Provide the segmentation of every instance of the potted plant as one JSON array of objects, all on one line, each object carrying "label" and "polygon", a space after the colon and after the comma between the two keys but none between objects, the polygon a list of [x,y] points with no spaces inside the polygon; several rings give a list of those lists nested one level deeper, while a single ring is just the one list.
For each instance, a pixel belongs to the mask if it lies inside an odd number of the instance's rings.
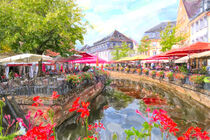
[{"label": "potted plant", "polygon": [[131,68],[130,71],[131,73],[135,73],[136,69],[135,68]]},{"label": "potted plant", "polygon": [[131,70],[127,67],[126,66],[125,70],[128,74],[130,71]]},{"label": "potted plant", "polygon": [[171,72],[166,72],[166,77],[167,77],[169,81],[173,81],[174,78],[173,75],[175,73]]},{"label": "potted plant", "polygon": [[119,67],[119,71],[123,71],[123,67]]},{"label": "potted plant", "polygon": [[143,69],[143,71],[142,72],[146,75],[148,75],[149,71],[148,69]]},{"label": "potted plant", "polygon": [[149,72],[149,75],[153,78],[155,78],[156,74],[156,72],[157,71],[153,70]]},{"label": "potted plant", "polygon": [[203,88],[204,84],[204,81],[205,75],[194,74],[192,75],[191,75],[189,79],[191,83],[192,82],[196,88]]},{"label": "potted plant", "polygon": [[186,79],[186,75],[185,75],[181,73],[175,73],[174,76],[176,80],[177,80],[179,85],[183,85],[184,84]]},{"label": "potted plant", "polygon": [[136,69],[136,71],[140,76],[141,72],[141,69]]},{"label": "potted plant", "polygon": [[157,71],[156,73],[156,77],[160,78],[158,79],[163,79],[164,77],[164,72],[162,71]]}]

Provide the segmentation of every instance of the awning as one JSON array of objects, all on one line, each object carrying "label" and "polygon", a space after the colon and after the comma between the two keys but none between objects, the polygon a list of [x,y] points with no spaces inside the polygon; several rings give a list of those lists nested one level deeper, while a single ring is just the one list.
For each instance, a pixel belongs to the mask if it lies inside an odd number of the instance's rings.
[{"label": "awning", "polygon": [[187,63],[189,59],[189,58],[190,57],[186,56],[184,57],[183,57],[179,59],[175,60],[175,63]]},{"label": "awning", "polygon": [[210,57],[210,51],[205,51],[205,52],[194,54],[189,57],[191,58],[199,58]]}]

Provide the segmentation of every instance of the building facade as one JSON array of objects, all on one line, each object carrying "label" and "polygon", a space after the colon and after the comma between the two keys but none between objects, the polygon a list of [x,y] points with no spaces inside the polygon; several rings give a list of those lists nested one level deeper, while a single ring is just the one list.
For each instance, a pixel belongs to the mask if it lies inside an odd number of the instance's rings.
[{"label": "building facade", "polygon": [[119,31],[115,30],[114,32],[102,39],[94,43],[93,44],[92,46],[86,45],[79,51],[84,51],[91,54],[96,55],[101,58],[107,61],[109,61],[113,60],[113,56],[112,56],[111,52],[114,51],[114,46],[121,46],[123,42],[126,42],[132,50],[134,45],[132,40],[121,33]]},{"label": "building facade", "polygon": [[210,0],[204,0],[200,2],[200,6],[197,11],[197,12],[191,19],[189,24],[191,28],[190,40],[190,44],[192,44],[198,42],[210,42],[210,11]]},{"label": "building facade", "polygon": [[169,23],[171,27],[176,26],[176,22],[174,21],[172,22],[163,22],[146,31],[144,34],[144,36],[147,36],[148,38],[147,40],[151,42],[150,44],[150,48],[149,48],[148,52],[141,53],[145,55],[152,56],[157,55],[161,53],[161,50],[162,48],[160,44],[161,37],[160,36],[161,31],[163,31]]},{"label": "building facade", "polygon": [[177,18],[177,25],[176,23],[177,29],[177,35],[185,35],[186,37],[186,39],[182,45],[183,46],[189,45],[198,42],[209,42],[210,34],[210,26],[209,28],[210,22],[209,10],[210,8],[210,0],[180,0]]}]

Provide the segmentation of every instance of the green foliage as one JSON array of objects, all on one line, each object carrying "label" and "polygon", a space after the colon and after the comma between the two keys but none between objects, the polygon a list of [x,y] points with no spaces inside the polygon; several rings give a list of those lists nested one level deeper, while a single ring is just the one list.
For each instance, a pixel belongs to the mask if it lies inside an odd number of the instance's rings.
[{"label": "green foliage", "polygon": [[112,137],[112,140],[117,140],[117,134],[115,132]]},{"label": "green foliage", "polygon": [[139,52],[147,52],[151,46],[151,40],[149,40],[149,36],[145,36],[141,39],[140,44],[137,50]]},{"label": "green foliage", "polygon": [[206,66],[203,66],[200,71],[199,73],[202,74],[207,74],[207,70]]},{"label": "green foliage", "polygon": [[1,45],[0,51],[3,46],[7,46],[15,52],[26,53],[26,52],[31,53],[43,54],[47,49],[58,52],[63,56],[68,56],[73,52],[69,52],[69,49],[72,49],[76,43],[76,41],[83,43],[83,36],[86,31],[87,22],[84,21],[82,12],[77,6],[74,0],[11,0],[5,0],[0,2],[0,47]]},{"label": "green foliage", "polygon": [[194,75],[190,76],[190,81],[196,84],[202,84],[204,81],[205,75],[192,74]]},{"label": "green foliage", "polygon": [[179,71],[180,71],[185,74],[189,73],[188,72],[187,66],[185,65],[181,65],[183,66],[179,67]]},{"label": "green foliage", "polygon": [[121,58],[129,56],[127,55],[133,50],[131,49],[130,48],[127,44],[126,42],[123,42],[121,46],[114,46],[114,51],[112,52],[111,53],[113,57],[114,60],[119,60]]},{"label": "green foliage", "polygon": [[156,123],[150,124],[147,122],[145,122],[141,125],[144,127],[140,130],[142,131],[139,131],[133,127],[132,126],[131,130],[125,130],[125,132],[127,136],[126,135],[126,140],[130,140],[133,135],[135,138],[135,140],[138,140],[139,138],[141,139],[145,138],[145,139],[149,136],[151,136],[151,132],[152,128],[157,127],[155,128],[159,128],[159,125]]},{"label": "green foliage", "polygon": [[171,50],[172,46],[175,45],[181,41],[184,41],[182,40],[186,39],[186,35],[181,35],[177,36],[176,33],[176,27],[171,25],[169,22],[168,24],[165,29],[166,30],[161,31],[160,35],[161,39],[160,44],[162,47],[161,51],[165,52],[166,51]]}]

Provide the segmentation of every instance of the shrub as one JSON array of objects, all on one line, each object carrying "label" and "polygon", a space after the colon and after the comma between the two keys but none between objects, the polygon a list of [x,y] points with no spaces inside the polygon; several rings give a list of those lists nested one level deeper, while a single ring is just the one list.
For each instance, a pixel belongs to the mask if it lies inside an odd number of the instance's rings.
[{"label": "shrub", "polygon": [[193,74],[194,75],[190,76],[190,81],[194,83],[195,84],[202,84],[204,81],[205,75]]}]

